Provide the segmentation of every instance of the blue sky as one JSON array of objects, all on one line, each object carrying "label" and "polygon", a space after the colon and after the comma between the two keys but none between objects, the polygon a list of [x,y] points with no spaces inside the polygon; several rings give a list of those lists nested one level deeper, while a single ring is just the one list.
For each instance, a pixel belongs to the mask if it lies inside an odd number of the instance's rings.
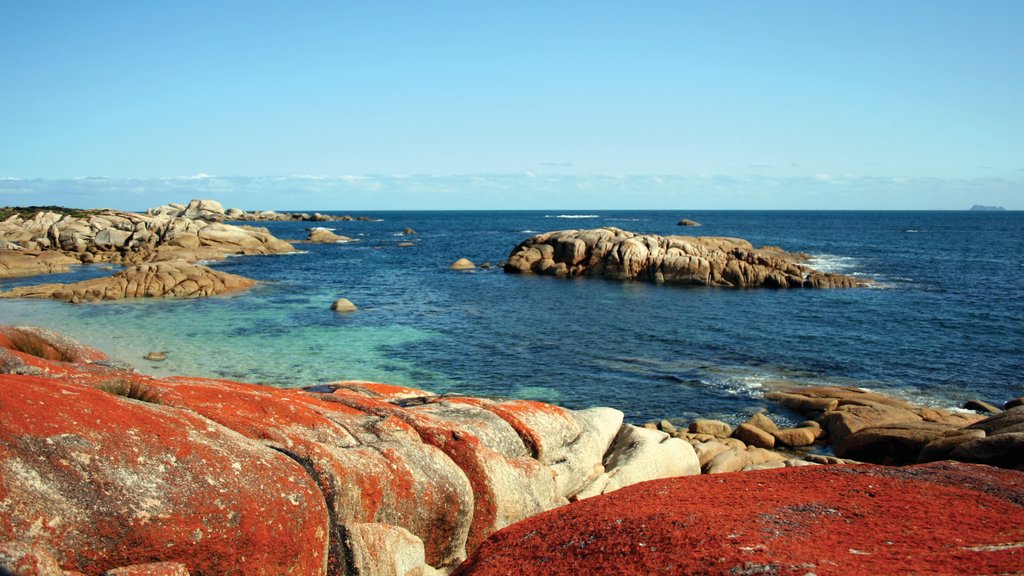
[{"label": "blue sky", "polygon": [[0,3],[0,204],[52,203],[137,209],[161,203],[209,196],[242,208],[370,210],[440,208],[657,208],[960,209],[980,202],[1024,210],[1024,2],[983,0],[974,2],[454,2],[91,2],[38,0]]}]

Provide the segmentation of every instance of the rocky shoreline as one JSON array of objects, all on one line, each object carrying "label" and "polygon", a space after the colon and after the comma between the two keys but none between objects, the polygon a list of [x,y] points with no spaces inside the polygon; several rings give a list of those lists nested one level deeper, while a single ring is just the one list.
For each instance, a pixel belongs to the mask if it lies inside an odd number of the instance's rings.
[{"label": "rocky shoreline", "polygon": [[[941,567],[962,574],[967,566],[1019,567],[1024,530],[1013,518],[1024,510],[1024,473],[975,464],[930,464],[897,475],[849,460],[799,453],[800,437],[845,443],[912,418],[947,427],[935,440],[964,437],[957,447],[985,438],[1007,451],[987,462],[1021,470],[1024,405],[1014,400],[1004,412],[988,417],[917,407],[897,399],[852,388],[793,389],[769,397],[807,413],[814,421],[781,431],[762,413],[734,428],[723,422],[696,420],[683,431],[666,422],[644,428],[624,423],[621,412],[607,407],[573,411],[533,401],[434,395],[426,391],[371,382],[336,382],[297,390],[181,376],[152,378],[54,332],[26,327],[0,327],[0,565],[19,574],[160,575],[205,574],[490,574],[512,555],[553,549],[538,544],[522,550],[508,534],[543,534],[541,542],[563,539],[566,519],[581,527],[611,513],[634,531],[594,530],[586,541],[609,550],[631,541],[632,555],[619,556],[607,573],[634,573],[660,555],[636,545],[661,538],[665,545],[681,546],[684,541],[667,541],[651,514],[681,522],[695,514],[678,495],[673,506],[659,503],[664,494],[701,492],[717,499],[752,482],[763,487],[748,497],[760,507],[774,505],[764,486],[787,490],[785,510],[771,510],[789,523],[795,510],[833,510],[854,526],[888,514],[903,523],[902,512],[872,504],[900,497],[924,478],[938,486],[971,480],[960,498],[998,498],[1004,512],[971,533],[970,547]],[[756,535],[734,542],[721,538],[701,545],[744,568],[742,544],[769,549],[780,540]],[[927,450],[917,452],[976,462],[995,452],[993,444],[959,452]],[[561,552],[562,573],[576,573],[601,556]],[[881,539],[897,537],[884,529],[856,545],[885,548],[886,554],[911,554],[911,542],[887,549]],[[849,556],[841,573],[867,573],[877,558]],[[954,512],[924,498],[915,504],[931,518]],[[814,485],[852,483],[850,492],[826,495]],[[764,511],[728,520],[755,526]],[[952,545],[951,534],[931,534],[935,546]],[[894,452],[875,442],[874,450],[884,459]],[[923,519],[916,516],[907,529],[924,530]],[[772,563],[794,558],[781,550]],[[840,573],[817,563],[820,573]],[[521,570],[532,570],[524,557]]]}]

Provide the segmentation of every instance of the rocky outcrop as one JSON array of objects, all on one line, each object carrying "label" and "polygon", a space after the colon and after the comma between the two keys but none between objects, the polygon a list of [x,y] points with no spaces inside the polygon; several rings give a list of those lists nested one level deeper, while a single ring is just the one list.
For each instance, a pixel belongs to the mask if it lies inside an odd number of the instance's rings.
[{"label": "rocky outcrop", "polygon": [[809,387],[770,392],[764,396],[811,417],[821,424],[837,456],[871,463],[901,465],[950,459],[1024,470],[1024,406],[1016,406],[986,418],[982,415],[920,406],[882,394],[846,387]]},{"label": "rocky outcrop", "polygon": [[33,286],[19,287],[0,293],[0,298],[52,298],[74,303],[147,297],[197,298],[238,292],[253,286],[256,282],[250,279],[178,260],[131,266],[111,276],[92,279],[71,284],[52,283]]},{"label": "rocky outcrop", "polygon": [[[206,200],[195,200],[186,206],[172,204],[141,214],[111,210],[98,210],[79,216],[46,212],[40,212],[31,217],[14,214],[0,224],[0,241],[16,245],[26,251],[47,251],[61,253],[83,263],[104,261],[129,264],[179,259],[191,261],[221,259],[227,255],[246,254],[275,254],[295,251],[291,245],[274,237],[266,229],[220,223],[224,211],[217,202]],[[4,259],[11,258],[6,251],[0,251]]]},{"label": "rocky outcrop", "polygon": [[325,228],[318,227],[316,228],[311,228],[306,241],[310,243],[321,243],[325,244],[336,243],[344,243],[353,242],[354,239],[346,236],[335,234],[332,230]]},{"label": "rocky outcrop", "polygon": [[589,276],[618,280],[638,280],[672,284],[744,288],[753,287],[786,288],[832,288],[867,286],[869,282],[855,277],[819,272],[801,264],[809,258],[802,254],[789,253],[773,247],[754,248],[749,242],[737,238],[641,235],[611,227],[591,230],[563,230],[536,235],[519,244],[511,253],[503,270],[513,273],[535,273],[566,277]]},{"label": "rocky outcrop", "polygon": [[433,395],[421,390],[369,382],[341,382],[300,389],[284,389],[226,381],[181,377],[154,379],[109,362],[99,353],[80,346],[78,351],[51,332],[0,327],[0,544],[0,559],[12,548],[19,558],[49,556],[64,571],[77,571],[93,576],[122,566],[151,565],[196,574],[430,574],[450,572],[490,534],[517,521],[578,499],[599,478],[617,478],[620,486],[674,473],[666,468],[693,453],[678,442],[640,441],[622,426],[622,412],[605,408],[575,411],[530,401]]},{"label": "rocky outcrop", "polygon": [[64,272],[69,271],[69,266],[80,263],[79,259],[72,258],[59,252],[14,249],[12,250],[0,250],[0,278],[27,276]]},{"label": "rocky outcrop", "polygon": [[455,574],[459,576],[482,576],[516,574],[574,575],[581,574],[818,574],[822,575],[931,574],[942,575],[1019,573],[1024,542],[1024,473],[968,464],[943,463],[901,468],[866,466],[837,466],[773,470],[721,476],[662,480],[647,482],[542,514],[500,531],[487,540]]}]

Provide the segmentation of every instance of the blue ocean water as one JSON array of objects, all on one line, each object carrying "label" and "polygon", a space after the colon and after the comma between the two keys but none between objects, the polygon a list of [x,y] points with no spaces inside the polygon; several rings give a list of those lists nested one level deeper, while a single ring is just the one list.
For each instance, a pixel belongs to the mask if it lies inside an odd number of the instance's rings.
[{"label": "blue ocean water", "polygon": [[[53,302],[0,300],[0,322],[54,327],[131,363],[146,373],[215,376],[290,387],[353,378],[412,385],[434,391],[533,398],[574,408],[599,405],[621,408],[631,421],[708,416],[737,420],[763,404],[759,391],[773,383],[857,385],[940,406],[958,406],[971,397],[999,403],[1024,394],[1024,212],[918,212],[550,211],[544,212],[368,212],[382,221],[324,223],[359,242],[335,245],[298,245],[301,254],[230,258],[213,266],[263,281],[258,287],[241,295],[189,301],[137,301],[75,305]],[[728,290],[504,274],[499,265],[517,243],[541,231],[604,226],[646,233],[733,236],[812,254],[817,268],[874,278],[878,288],[845,290]],[[264,223],[278,238],[305,239],[310,222]],[[468,272],[449,272],[448,264],[461,257],[495,266]],[[350,298],[361,310],[341,316],[327,309],[338,297]],[[65,281],[108,272],[92,265],[60,278]],[[168,361],[152,364],[141,357],[150,350],[168,351]],[[675,226],[682,216],[702,222],[701,229]],[[0,289],[41,279],[1,281]],[[398,234],[407,226],[418,232],[409,238]]]}]

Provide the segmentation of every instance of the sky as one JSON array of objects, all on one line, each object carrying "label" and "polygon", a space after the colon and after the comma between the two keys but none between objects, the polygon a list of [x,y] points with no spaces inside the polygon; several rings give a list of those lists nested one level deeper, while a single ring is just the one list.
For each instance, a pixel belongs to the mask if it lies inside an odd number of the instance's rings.
[{"label": "sky", "polygon": [[146,1],[5,0],[0,9],[0,205],[50,204],[135,209],[200,197],[247,209],[344,210],[432,209],[964,209],[979,203],[1024,210],[1024,2],[1013,0],[823,2],[815,1],[476,2]]}]

